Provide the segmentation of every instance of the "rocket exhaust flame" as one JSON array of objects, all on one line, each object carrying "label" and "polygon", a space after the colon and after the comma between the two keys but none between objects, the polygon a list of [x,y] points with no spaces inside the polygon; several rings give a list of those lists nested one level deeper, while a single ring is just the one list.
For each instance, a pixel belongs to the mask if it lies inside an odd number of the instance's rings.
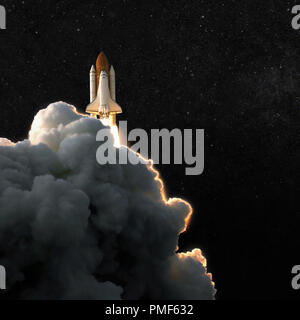
[{"label": "rocket exhaust flame", "polygon": [[114,138],[114,143],[115,141],[114,145],[116,148],[120,148],[121,146],[119,134],[118,127],[116,126],[111,126],[111,132]]}]

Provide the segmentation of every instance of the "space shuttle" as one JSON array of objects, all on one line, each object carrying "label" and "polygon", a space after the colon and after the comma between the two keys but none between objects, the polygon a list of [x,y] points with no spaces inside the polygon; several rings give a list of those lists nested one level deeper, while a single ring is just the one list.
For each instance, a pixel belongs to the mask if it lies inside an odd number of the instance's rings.
[{"label": "space shuttle", "polygon": [[96,70],[93,64],[91,68],[90,73],[90,104],[86,107],[86,112],[90,114],[91,117],[98,118],[103,121],[107,125],[116,126],[116,115],[122,113],[122,109],[116,102],[116,95],[115,72],[113,66],[109,67],[109,63],[107,58],[103,52],[101,52],[98,57],[96,63]]}]

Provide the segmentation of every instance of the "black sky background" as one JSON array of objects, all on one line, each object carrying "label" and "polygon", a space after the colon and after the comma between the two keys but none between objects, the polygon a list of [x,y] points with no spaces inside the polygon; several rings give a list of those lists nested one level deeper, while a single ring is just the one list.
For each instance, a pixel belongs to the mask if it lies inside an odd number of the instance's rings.
[{"label": "black sky background", "polygon": [[128,121],[129,129],[138,128],[183,128],[205,129],[205,172],[200,176],[185,176],[184,166],[158,166],[170,196],[178,196],[190,201],[195,210],[190,229],[180,238],[180,247],[184,250],[200,247],[207,257],[209,271],[213,273],[218,291],[217,299],[251,299],[298,298],[300,293],[291,289],[291,267],[300,263],[298,198],[299,194],[300,48],[300,33],[291,28],[291,9],[298,1],[249,0],[203,1],[55,1],[51,0],[29,1],[2,0],[0,4],[5,6],[7,11],[7,30],[0,30],[0,136],[16,141],[26,138],[33,118],[37,111],[51,103],[61,100],[73,104],[82,112],[89,101],[89,71],[99,52],[103,49],[117,72],[117,100],[125,112],[119,119]]}]

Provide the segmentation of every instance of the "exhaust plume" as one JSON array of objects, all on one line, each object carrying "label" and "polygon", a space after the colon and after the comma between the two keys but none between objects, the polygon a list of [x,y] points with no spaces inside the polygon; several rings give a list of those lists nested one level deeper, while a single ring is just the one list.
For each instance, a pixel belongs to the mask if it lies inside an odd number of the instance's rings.
[{"label": "exhaust plume", "polygon": [[199,249],[186,253],[178,253],[178,237],[186,228],[192,212],[191,205],[180,199],[167,199],[158,172],[148,165],[99,165],[96,160],[96,151],[100,144],[96,139],[97,132],[104,127],[99,120],[90,118],[78,113],[75,108],[62,102],[52,104],[40,111],[35,117],[27,140],[15,144],[6,139],[0,139],[0,265],[5,266],[7,273],[7,291],[5,296],[24,299],[213,299],[215,294],[214,285],[206,269],[206,261]]}]

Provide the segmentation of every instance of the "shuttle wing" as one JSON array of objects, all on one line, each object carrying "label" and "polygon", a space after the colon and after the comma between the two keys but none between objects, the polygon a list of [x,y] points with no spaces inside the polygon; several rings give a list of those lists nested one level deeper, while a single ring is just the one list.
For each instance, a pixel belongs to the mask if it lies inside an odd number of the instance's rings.
[{"label": "shuttle wing", "polygon": [[114,101],[110,98],[109,97],[108,106],[109,104],[109,109],[111,113],[118,114],[122,113],[122,108]]},{"label": "shuttle wing", "polygon": [[[108,106],[109,112],[114,114],[118,114],[122,113],[122,108],[114,101],[110,98],[109,97]],[[87,106],[86,112],[94,114],[98,114],[99,112],[99,103],[98,99],[95,99],[94,101]]]},{"label": "shuttle wing", "polygon": [[98,99],[95,99],[94,101],[87,106],[86,112],[90,113],[94,113],[98,114],[99,110],[99,103]]}]

